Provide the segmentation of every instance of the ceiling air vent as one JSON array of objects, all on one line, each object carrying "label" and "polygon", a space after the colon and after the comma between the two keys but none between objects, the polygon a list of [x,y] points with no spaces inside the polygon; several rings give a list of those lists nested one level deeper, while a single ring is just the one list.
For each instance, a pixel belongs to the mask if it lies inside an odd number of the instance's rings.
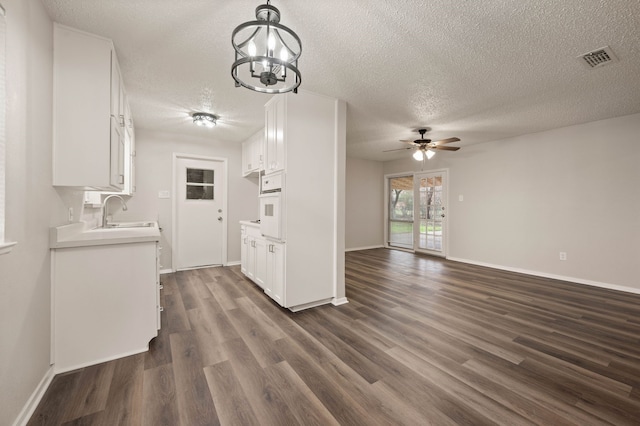
[{"label": "ceiling air vent", "polygon": [[589,52],[578,57],[585,66],[590,69],[604,66],[617,61],[616,57],[613,53],[610,47],[606,46],[599,49]]}]

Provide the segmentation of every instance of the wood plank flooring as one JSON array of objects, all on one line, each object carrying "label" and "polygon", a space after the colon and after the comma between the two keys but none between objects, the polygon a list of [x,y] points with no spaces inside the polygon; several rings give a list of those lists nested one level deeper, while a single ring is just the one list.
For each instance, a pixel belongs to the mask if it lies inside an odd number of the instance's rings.
[{"label": "wood plank flooring", "polygon": [[449,425],[461,424],[476,425],[640,425],[640,296],[473,266],[399,251],[378,249],[347,253],[346,272],[348,305],[325,306],[293,314],[275,305],[257,286],[244,277],[237,266],[181,272],[164,276],[162,329],[148,352],[56,376],[29,425]]}]

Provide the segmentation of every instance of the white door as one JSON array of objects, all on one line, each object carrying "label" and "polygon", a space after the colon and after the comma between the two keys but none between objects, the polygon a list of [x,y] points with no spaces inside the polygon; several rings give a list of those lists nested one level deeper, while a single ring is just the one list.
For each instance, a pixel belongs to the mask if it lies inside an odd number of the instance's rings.
[{"label": "white door", "polygon": [[433,172],[416,174],[414,179],[415,189],[415,214],[414,233],[415,249],[421,251],[440,256],[446,256],[446,233],[447,200],[446,198],[447,192],[446,188],[447,178],[446,171]]},{"label": "white door", "polygon": [[177,157],[176,162],[175,172],[176,186],[176,206],[175,253],[176,257],[175,268],[181,270],[223,264],[224,238],[226,232],[225,220],[226,216],[224,198],[226,174],[226,169],[224,161],[185,158]]}]

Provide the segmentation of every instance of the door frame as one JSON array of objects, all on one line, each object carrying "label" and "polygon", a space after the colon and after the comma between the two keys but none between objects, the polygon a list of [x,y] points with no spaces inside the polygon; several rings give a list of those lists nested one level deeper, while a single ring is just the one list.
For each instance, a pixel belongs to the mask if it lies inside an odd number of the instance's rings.
[{"label": "door frame", "polygon": [[[414,252],[422,253],[434,256],[446,258],[448,257],[449,245],[449,212],[449,168],[441,168],[439,169],[427,170],[414,173]],[[442,173],[444,180],[444,187],[443,192],[445,199],[445,203],[443,204],[446,220],[443,221],[443,225],[444,239],[443,237],[444,250],[440,252],[419,248],[419,197],[416,203],[416,197],[419,187],[419,182],[416,178],[416,176],[428,174],[432,174],[433,173]],[[415,218],[418,217],[418,227],[415,226]]]},{"label": "door frame", "polygon": [[227,254],[228,212],[228,159],[221,157],[214,157],[199,155],[173,152],[172,157],[172,226],[171,245],[172,263],[171,268],[173,273],[177,271],[177,239],[178,231],[177,216],[178,202],[177,198],[178,160],[183,159],[188,159],[210,161],[222,163],[224,179],[223,189],[224,193],[222,201],[222,209],[226,218],[222,224],[222,266],[227,266],[228,262]]},{"label": "door frame", "polygon": [[[414,243],[414,249],[408,249],[400,247],[390,246],[389,243],[389,182],[390,178],[412,176],[413,179],[416,172],[411,171],[409,172],[386,174],[384,176],[384,243],[384,248],[398,250],[409,252],[415,252],[415,240]],[[415,225],[415,211],[414,213],[414,227]],[[415,189],[414,191],[414,197],[415,195]],[[414,201],[414,207],[415,205],[415,199]],[[414,186],[415,188],[415,181]]]}]

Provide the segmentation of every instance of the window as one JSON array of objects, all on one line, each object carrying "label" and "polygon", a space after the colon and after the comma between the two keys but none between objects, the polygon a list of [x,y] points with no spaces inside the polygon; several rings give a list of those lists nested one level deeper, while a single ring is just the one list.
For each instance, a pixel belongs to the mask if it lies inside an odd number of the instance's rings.
[{"label": "window", "polygon": [[186,168],[186,200],[214,200],[214,170],[202,169],[198,169]]}]

